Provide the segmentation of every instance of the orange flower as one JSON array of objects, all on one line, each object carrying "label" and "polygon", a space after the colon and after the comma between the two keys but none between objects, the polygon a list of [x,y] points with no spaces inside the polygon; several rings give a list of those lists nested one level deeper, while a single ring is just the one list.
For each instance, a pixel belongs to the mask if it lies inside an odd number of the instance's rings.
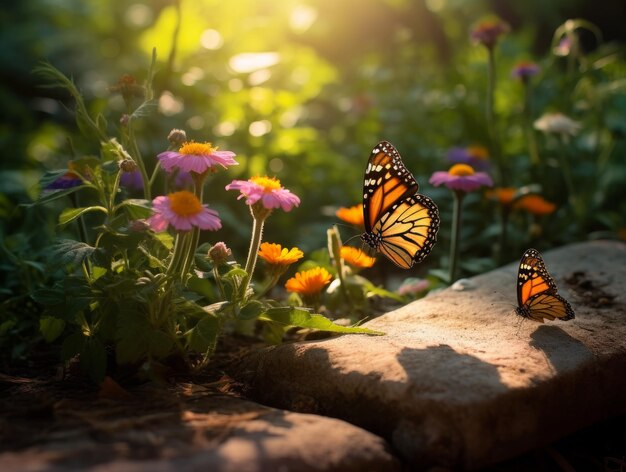
[{"label": "orange flower", "polygon": [[279,244],[265,242],[261,244],[258,255],[270,265],[283,266],[287,266],[296,262],[302,258],[304,254],[299,248],[295,247],[290,249],[284,248]]},{"label": "orange flower", "polygon": [[310,296],[318,294],[324,286],[328,284],[332,278],[331,274],[326,269],[319,267],[317,267],[312,269],[296,273],[295,276],[286,281],[285,287],[287,291],[301,294],[305,296]]},{"label": "orange flower", "polygon": [[522,209],[530,213],[538,216],[552,214],[556,209],[556,205],[546,200],[542,197],[538,195],[531,194],[521,198],[515,203],[514,208],[517,209]]},{"label": "orange flower", "polygon": [[496,188],[492,190],[487,191],[486,193],[488,197],[499,202],[502,206],[509,206],[512,202],[514,197],[517,190],[511,187],[502,187],[500,188]]},{"label": "orange flower", "polygon": [[343,207],[339,208],[336,212],[336,216],[342,220],[353,225],[362,227],[364,224],[363,206],[360,203],[351,207]]},{"label": "orange flower", "polygon": [[342,246],[340,250],[340,257],[351,265],[360,268],[368,268],[373,266],[376,260],[375,258],[369,256],[363,251],[357,248],[349,246]]}]

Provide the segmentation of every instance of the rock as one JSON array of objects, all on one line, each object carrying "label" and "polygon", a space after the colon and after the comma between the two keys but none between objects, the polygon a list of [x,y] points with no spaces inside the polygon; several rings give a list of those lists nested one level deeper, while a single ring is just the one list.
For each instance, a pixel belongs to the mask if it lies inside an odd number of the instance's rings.
[{"label": "rock", "polygon": [[[363,325],[387,333],[379,337],[356,335],[270,347],[246,357],[230,373],[249,387],[246,393],[261,402],[289,409],[332,416],[349,421],[387,439],[414,471],[435,467],[471,470],[482,467],[546,444],[597,421],[626,411],[626,245],[615,242],[588,242],[564,247],[544,254],[547,268],[556,280],[560,293],[571,302],[577,318],[566,322],[537,323],[515,316],[517,263],[471,279],[464,290],[444,289]],[[601,304],[593,303],[598,296],[605,301]]]},{"label": "rock", "polygon": [[[186,385],[174,393],[134,392],[134,400],[116,402],[94,399],[56,401],[52,406],[54,420],[45,415],[41,418],[12,418],[13,434],[19,434],[25,423],[31,422],[31,436],[22,440],[32,443],[27,447],[6,448],[16,442],[4,436],[0,449],[0,470],[15,472],[80,470],[134,472],[204,471],[221,472],[310,471],[349,471],[360,472],[364,470],[400,471],[400,463],[389,453],[385,440],[340,420],[273,409],[229,395],[215,393],[196,385]],[[9,425],[0,424],[0,431]]]}]

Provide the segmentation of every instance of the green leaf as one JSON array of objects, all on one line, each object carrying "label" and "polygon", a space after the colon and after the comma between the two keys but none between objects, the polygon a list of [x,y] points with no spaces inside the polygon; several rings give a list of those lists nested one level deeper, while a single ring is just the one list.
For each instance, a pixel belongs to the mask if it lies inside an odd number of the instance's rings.
[{"label": "green leaf", "polygon": [[65,293],[61,288],[57,287],[58,288],[42,288],[34,291],[31,296],[36,302],[46,306],[51,306],[60,304],[65,303],[66,298]]},{"label": "green leaf", "polygon": [[82,242],[73,240],[63,239],[58,241],[53,245],[50,256],[51,263],[59,265],[66,265],[70,264],[77,265],[90,256],[97,250],[94,247]]},{"label": "green leaf", "polygon": [[207,313],[205,317],[200,320],[195,327],[190,330],[186,333],[188,347],[198,353],[212,352],[215,348],[220,331],[220,324],[217,317]]},{"label": "green leaf", "polygon": [[59,337],[62,333],[64,329],[66,324],[64,320],[54,317],[49,316],[45,316],[40,319],[40,330],[45,340],[50,343]]},{"label": "green leaf", "polygon": [[64,225],[72,221],[80,216],[85,213],[96,211],[100,211],[108,215],[108,210],[101,206],[89,206],[91,207],[71,208],[66,209],[59,215],[59,224]]},{"label": "green leaf", "polygon": [[194,275],[187,282],[187,288],[192,291],[202,296],[210,301],[215,297],[214,287],[209,280],[200,278]]},{"label": "green leaf", "polygon": [[259,316],[259,320],[267,320],[280,323],[284,325],[295,326],[333,332],[342,333],[379,335],[383,335],[383,332],[368,329],[361,327],[347,327],[334,324],[332,321],[321,315],[317,314],[312,315],[304,309],[296,307],[277,307],[266,310],[263,314]]},{"label": "green leaf", "polygon": [[64,197],[84,188],[91,188],[91,186],[85,185],[78,185],[78,186],[62,190],[44,191],[37,200],[29,204],[23,205],[26,207],[30,207],[48,203]]},{"label": "green leaf", "polygon": [[158,100],[150,100],[145,102],[144,102],[136,109],[134,111],[131,116],[132,119],[136,119],[149,116],[155,113],[158,107]]},{"label": "green leaf", "polygon": [[226,308],[227,306],[231,305],[231,302],[227,301],[223,301],[221,302],[213,303],[213,304],[202,307],[203,310],[208,313],[215,315]]},{"label": "green leaf", "polygon": [[253,300],[244,305],[241,309],[237,315],[237,318],[244,320],[250,320],[258,317],[265,311],[266,307],[263,303]]},{"label": "green leaf", "polygon": [[149,201],[144,199],[126,199],[117,206],[116,210],[120,208],[124,208],[131,220],[132,219],[146,219],[152,215],[152,210],[150,206]]},{"label": "green leaf", "polygon": [[247,273],[244,269],[238,268],[233,268],[225,274],[222,277],[231,279],[235,277],[239,277],[244,278],[242,277],[247,277]]},{"label": "green leaf", "polygon": [[368,293],[368,296],[378,296],[384,298],[389,298],[397,301],[402,303],[406,303],[407,299],[403,296],[396,293],[375,285],[368,280],[366,280],[363,284]]},{"label": "green leaf", "polygon": [[1,323],[0,324],[0,337],[5,336],[8,332],[10,330],[17,324],[14,320],[7,320]]}]

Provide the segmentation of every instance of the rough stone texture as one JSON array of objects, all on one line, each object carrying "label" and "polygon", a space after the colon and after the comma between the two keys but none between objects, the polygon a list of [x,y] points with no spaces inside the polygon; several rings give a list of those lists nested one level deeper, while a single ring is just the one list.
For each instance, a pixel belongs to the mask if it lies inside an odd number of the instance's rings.
[{"label": "rough stone texture", "polygon": [[[18,406],[13,412],[0,418],[0,471],[19,472],[85,470],[131,472],[197,471],[228,472],[305,471],[347,471],[360,472],[365,470],[400,471],[400,464],[389,451],[384,440],[368,432],[340,420],[274,409],[234,397],[213,392],[199,385],[179,386],[175,392],[137,392],[131,397],[115,401],[85,397],[57,400]],[[45,394],[45,388],[36,395]]]},{"label": "rough stone texture", "polygon": [[387,332],[384,337],[350,336],[272,347],[244,358],[231,373],[249,386],[248,394],[261,401],[296,411],[314,412],[342,418],[387,438],[413,470],[437,466],[473,470],[545,444],[592,423],[626,411],[626,245],[616,242],[589,242],[564,247],[544,254],[548,269],[557,282],[559,292],[571,302],[577,318],[567,322],[535,323],[514,315],[517,263],[471,279],[470,286],[464,291],[444,290],[373,320],[364,326]]}]

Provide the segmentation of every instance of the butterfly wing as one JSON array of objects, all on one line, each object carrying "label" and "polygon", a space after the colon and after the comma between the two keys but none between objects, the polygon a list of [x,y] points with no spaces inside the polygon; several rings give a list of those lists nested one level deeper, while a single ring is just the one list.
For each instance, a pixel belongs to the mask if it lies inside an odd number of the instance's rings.
[{"label": "butterfly wing", "polygon": [[518,309],[518,313],[522,316],[542,323],[544,319],[552,320],[557,319],[565,321],[575,318],[575,314],[569,302],[559,295],[544,292],[531,297],[521,309]]},{"label": "butterfly wing", "polygon": [[542,323],[544,318],[550,320],[559,319],[564,321],[574,318],[574,313],[570,305],[564,298],[557,294],[557,288],[555,282],[548,272],[542,257],[536,249],[528,249],[521,258],[518,271],[517,291],[518,306],[515,311],[520,315]]},{"label": "butterfly wing", "polygon": [[418,185],[415,179],[402,162],[400,155],[392,144],[382,140],[372,149],[365,172],[363,190],[363,208],[365,229],[366,233],[370,233],[379,220],[389,209],[393,205],[404,200],[408,197],[416,194],[418,190]]},{"label": "butterfly wing", "polygon": [[378,219],[372,229],[372,233],[376,236],[378,244],[377,249],[398,266],[404,269],[408,269],[415,263],[421,262],[430,252],[435,242],[440,223],[438,210],[432,199],[423,195],[417,194],[407,198],[398,204],[394,205]]}]

